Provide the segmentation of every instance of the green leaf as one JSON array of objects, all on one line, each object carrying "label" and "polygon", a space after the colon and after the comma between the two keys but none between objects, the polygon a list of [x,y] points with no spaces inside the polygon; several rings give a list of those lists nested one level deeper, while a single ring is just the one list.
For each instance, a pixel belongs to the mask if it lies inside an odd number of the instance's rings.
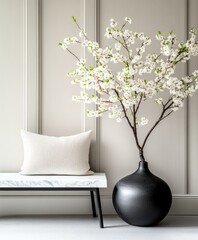
[{"label": "green leaf", "polygon": [[89,70],[93,70],[95,68],[93,66],[89,66]]},{"label": "green leaf", "polygon": [[75,17],[73,15],[72,17],[73,20],[76,24],[77,21]]},{"label": "green leaf", "polygon": [[186,47],[182,47],[180,48],[179,49],[179,53],[178,51],[179,54],[184,52],[188,52],[190,50]]},{"label": "green leaf", "polygon": [[60,42],[59,41],[58,46],[62,46],[62,42]]}]

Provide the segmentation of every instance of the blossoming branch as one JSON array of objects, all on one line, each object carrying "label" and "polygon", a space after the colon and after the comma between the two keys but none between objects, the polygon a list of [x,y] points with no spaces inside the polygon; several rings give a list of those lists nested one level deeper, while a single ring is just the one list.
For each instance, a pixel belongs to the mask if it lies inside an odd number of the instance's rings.
[{"label": "blossoming branch", "polygon": [[[122,119],[126,119],[134,135],[137,147],[138,147],[141,160],[145,161],[143,151],[148,138],[152,132],[159,123],[181,107],[186,97],[191,96],[198,88],[198,70],[196,70],[190,75],[179,78],[174,75],[176,67],[179,62],[186,62],[193,56],[198,55],[198,41],[196,40],[197,32],[195,29],[190,30],[189,35],[189,39],[185,42],[178,42],[176,36],[172,31],[166,36],[159,31],[155,37],[160,43],[160,49],[158,53],[153,53],[145,54],[146,47],[151,44],[151,39],[142,32],[134,32],[125,28],[132,23],[130,18],[126,17],[124,22],[120,27],[114,19],[110,19],[110,25],[106,30],[105,37],[115,41],[114,45],[102,49],[97,42],[93,42],[89,40],[86,33],[79,25],[75,17],[72,17],[79,30],[79,37],[66,37],[59,45],[65,50],[72,54],[77,60],[77,68],[67,75],[73,78],[72,83],[81,85],[82,90],[80,96],[73,96],[74,101],[88,103],[95,103],[97,106],[97,110],[87,110],[87,115],[91,117],[98,117],[107,112],[109,117],[115,119],[119,123]],[[138,114],[143,102],[153,98],[155,103],[161,106],[161,112],[155,123],[151,127],[141,144],[138,136],[138,127],[148,124],[148,119]],[[79,44],[88,50],[95,59],[96,66],[88,66],[86,59],[79,58],[70,48],[70,44]],[[109,67],[111,63],[123,66],[116,73]],[[168,98],[161,98],[160,93],[165,91],[168,92]],[[90,93],[92,89],[96,94]]]}]

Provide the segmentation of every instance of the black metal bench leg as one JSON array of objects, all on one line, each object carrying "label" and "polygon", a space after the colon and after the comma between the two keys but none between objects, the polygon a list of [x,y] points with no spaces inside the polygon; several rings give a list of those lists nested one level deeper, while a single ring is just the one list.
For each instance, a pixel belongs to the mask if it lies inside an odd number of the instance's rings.
[{"label": "black metal bench leg", "polygon": [[93,217],[97,217],[96,212],[95,204],[94,195],[94,191],[90,191],[91,200],[92,208]]},{"label": "black metal bench leg", "polygon": [[101,205],[100,196],[99,188],[97,188],[95,189],[96,197],[97,207],[99,220],[100,226],[100,228],[104,228],[103,222],[103,218]]}]

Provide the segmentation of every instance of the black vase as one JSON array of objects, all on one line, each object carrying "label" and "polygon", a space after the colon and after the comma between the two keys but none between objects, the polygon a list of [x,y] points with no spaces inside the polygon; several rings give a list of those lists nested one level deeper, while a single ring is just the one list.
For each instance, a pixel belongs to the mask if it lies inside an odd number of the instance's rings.
[{"label": "black vase", "polygon": [[131,225],[140,226],[151,226],[155,225],[161,221],[167,214],[171,206],[172,200],[172,196],[171,191],[167,183],[161,179],[154,175],[149,171],[147,162],[140,161],[137,171],[132,174],[121,179],[115,186],[113,192],[113,201],[114,207],[118,215],[126,222]]}]

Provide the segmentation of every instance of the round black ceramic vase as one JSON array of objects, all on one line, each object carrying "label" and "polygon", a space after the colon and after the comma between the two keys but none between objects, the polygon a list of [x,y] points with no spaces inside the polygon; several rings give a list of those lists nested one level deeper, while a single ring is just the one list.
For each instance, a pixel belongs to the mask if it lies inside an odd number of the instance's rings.
[{"label": "round black ceramic vase", "polygon": [[144,161],[140,161],[137,171],[132,174],[121,179],[115,186],[113,192],[113,201],[114,207],[119,216],[126,222],[131,225],[140,226],[152,226],[158,224],[167,214],[171,206],[172,200],[172,196],[171,191],[167,183],[158,177],[154,175],[150,172],[148,167],[148,163]]}]

